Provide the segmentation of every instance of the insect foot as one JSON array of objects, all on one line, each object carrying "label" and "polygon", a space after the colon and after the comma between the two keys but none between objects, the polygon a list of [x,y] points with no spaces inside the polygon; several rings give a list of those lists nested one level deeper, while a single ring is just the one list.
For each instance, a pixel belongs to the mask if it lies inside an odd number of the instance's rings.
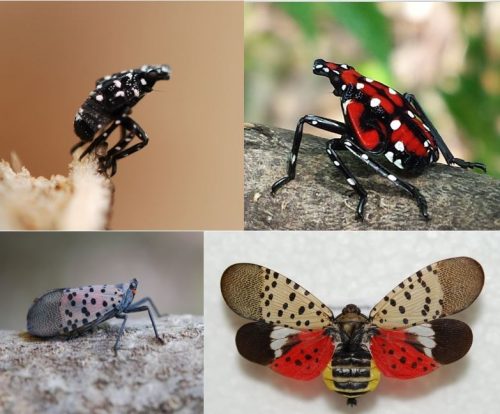
[{"label": "insect foot", "polygon": [[[106,142],[115,129],[120,129],[120,137],[117,143],[108,150],[103,161],[105,168],[110,169],[110,177],[116,173],[116,161],[138,151],[147,145],[149,139],[146,133],[130,116],[133,107],[148,93],[152,91],[156,81],[170,79],[171,70],[168,65],[145,65],[140,68],[127,70],[109,75],[97,80],[95,89],[89,95],[77,112],[74,121],[74,130],[80,141],[72,147],[71,153],[84,145],[89,144],[80,156],[80,159],[89,154],[94,152],[99,145]],[[131,145],[134,138],[140,141]]]},{"label": "insect foot", "polygon": [[158,316],[157,308],[148,296],[133,304],[138,284],[137,279],[133,279],[128,283],[124,283],[113,285],[89,285],[76,288],[65,288],[51,290],[35,300],[28,312],[27,319],[27,329],[31,335],[44,338],[63,336],[70,338],[74,337],[95,327],[112,318],[123,319],[113,348],[116,353],[119,348],[121,338],[124,332],[129,313],[143,312],[147,310],[157,341],[164,344],[158,333],[150,306]]}]

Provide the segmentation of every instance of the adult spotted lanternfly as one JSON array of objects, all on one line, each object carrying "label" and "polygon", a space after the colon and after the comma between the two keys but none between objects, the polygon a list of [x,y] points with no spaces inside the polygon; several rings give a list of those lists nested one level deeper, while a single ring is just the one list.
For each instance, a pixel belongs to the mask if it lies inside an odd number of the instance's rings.
[{"label": "adult spotted lanternfly", "polygon": [[[116,161],[137,151],[147,145],[148,137],[144,130],[129,116],[132,111],[132,107],[138,103],[146,94],[152,91],[155,84],[158,80],[168,80],[170,76],[170,68],[166,65],[145,65],[138,69],[132,69],[106,76],[96,81],[96,87],[78,110],[74,122],[74,131],[81,141],[71,148],[71,152],[84,145],[90,143],[80,157],[81,158],[95,150],[97,146],[106,141],[112,132],[120,125],[121,131],[121,138],[107,153],[102,159],[103,167],[105,171],[111,168],[111,176],[116,173]],[[136,137],[141,141],[127,148],[126,147]]]},{"label": "adult spotted lanternfly", "polygon": [[370,156],[377,154],[383,154],[391,164],[402,170],[418,174],[429,165],[435,163],[438,159],[440,150],[448,164],[457,165],[462,168],[478,168],[487,171],[482,163],[472,163],[454,157],[414,96],[407,93],[402,95],[388,86],[361,75],[351,66],[327,62],[318,58],[313,65],[314,74],[328,77],[334,88],[333,94],[341,98],[341,105],[345,123],[313,115],[307,115],[300,119],[297,125],[288,164],[288,174],[273,184],[272,189],[273,194],[285,184],[295,178],[297,159],[305,123],[341,136],[326,143],[326,151],[332,162],[342,173],[359,196],[359,200],[356,212],[357,218],[362,220],[367,194],[356,178],[342,161],[338,154],[338,150],[347,150],[381,175],[412,196],[416,201],[422,215],[428,219],[427,202],[417,188],[397,177]]},{"label": "adult spotted lanternfly", "polygon": [[428,374],[442,365],[456,361],[466,354],[472,343],[472,332],[465,323],[452,319],[440,319],[466,309],[478,297],[484,282],[483,270],[475,260],[464,256],[440,261],[426,267],[412,275],[392,290],[365,317],[356,305],[350,304],[344,307],[341,314],[335,318],[332,311],[308,291],[279,273],[258,265],[241,263],[230,266],[223,274],[221,282],[222,294],[229,307],[240,316],[256,321],[243,326],[237,331],[236,342],[239,353],[248,360],[264,365],[283,375],[300,380],[310,380],[322,374],[324,382],[328,388],[345,396],[349,405],[356,405],[356,398],[376,388],[380,379],[380,373],[390,377],[409,379]]},{"label": "adult spotted lanternfly", "polygon": [[150,298],[145,298],[132,305],[138,283],[137,279],[132,279],[129,284],[124,283],[115,285],[90,285],[77,288],[65,288],[52,290],[35,300],[28,312],[27,319],[27,328],[29,333],[39,337],[76,336],[109,319],[115,317],[123,320],[114,347],[116,353],[127,321],[127,314],[136,312],[147,311],[149,315],[157,340],[163,344],[163,340],[159,336],[150,308],[143,303],[149,302],[156,314],[159,313]]}]

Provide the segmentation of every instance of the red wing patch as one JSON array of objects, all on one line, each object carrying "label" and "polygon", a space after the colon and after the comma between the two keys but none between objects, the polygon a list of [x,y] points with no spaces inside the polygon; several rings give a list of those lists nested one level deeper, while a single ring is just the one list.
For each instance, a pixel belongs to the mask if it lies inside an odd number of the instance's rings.
[{"label": "red wing patch", "polygon": [[330,336],[326,335],[324,330],[310,332],[303,332],[295,336],[296,344],[294,345],[279,358],[272,363],[271,368],[275,371],[285,376],[300,380],[310,380],[320,375],[333,356],[334,348],[333,340]]},{"label": "red wing patch", "polygon": [[378,368],[385,376],[403,379],[409,379],[418,377],[430,373],[440,366],[433,358],[428,356],[424,351],[424,345],[418,342],[415,335],[404,330],[389,330],[379,329],[379,333],[372,338],[370,347],[373,358]]}]

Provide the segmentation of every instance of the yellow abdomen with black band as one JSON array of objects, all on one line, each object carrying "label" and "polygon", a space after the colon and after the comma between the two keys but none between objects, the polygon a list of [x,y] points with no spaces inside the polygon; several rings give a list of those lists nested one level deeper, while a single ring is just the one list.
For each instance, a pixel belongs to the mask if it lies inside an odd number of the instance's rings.
[{"label": "yellow abdomen with black band", "polygon": [[343,355],[335,355],[323,372],[323,379],[328,389],[339,393],[354,401],[350,402],[355,405],[355,398],[376,389],[380,379],[380,372],[369,354],[361,356]]}]

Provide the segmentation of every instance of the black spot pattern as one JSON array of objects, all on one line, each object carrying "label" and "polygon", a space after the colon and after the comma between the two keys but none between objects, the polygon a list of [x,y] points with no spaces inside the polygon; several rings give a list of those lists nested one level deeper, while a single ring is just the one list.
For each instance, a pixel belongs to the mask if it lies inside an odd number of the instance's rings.
[{"label": "black spot pattern", "polygon": [[439,273],[433,273],[437,264],[433,264],[417,272],[402,282],[380,301],[372,310],[369,317],[379,326],[388,329],[395,329],[417,325],[428,320],[438,319],[442,315],[443,301],[443,290],[439,278]]},{"label": "black spot pattern", "polygon": [[[65,289],[59,308],[63,322],[60,328],[60,333],[67,334],[77,330],[92,326],[93,321],[110,312],[116,312],[117,307],[121,304],[123,298],[124,292],[121,287],[112,289],[106,289],[106,285],[101,286],[88,286],[71,289]],[[107,308],[110,301],[114,302],[112,310]]]}]

